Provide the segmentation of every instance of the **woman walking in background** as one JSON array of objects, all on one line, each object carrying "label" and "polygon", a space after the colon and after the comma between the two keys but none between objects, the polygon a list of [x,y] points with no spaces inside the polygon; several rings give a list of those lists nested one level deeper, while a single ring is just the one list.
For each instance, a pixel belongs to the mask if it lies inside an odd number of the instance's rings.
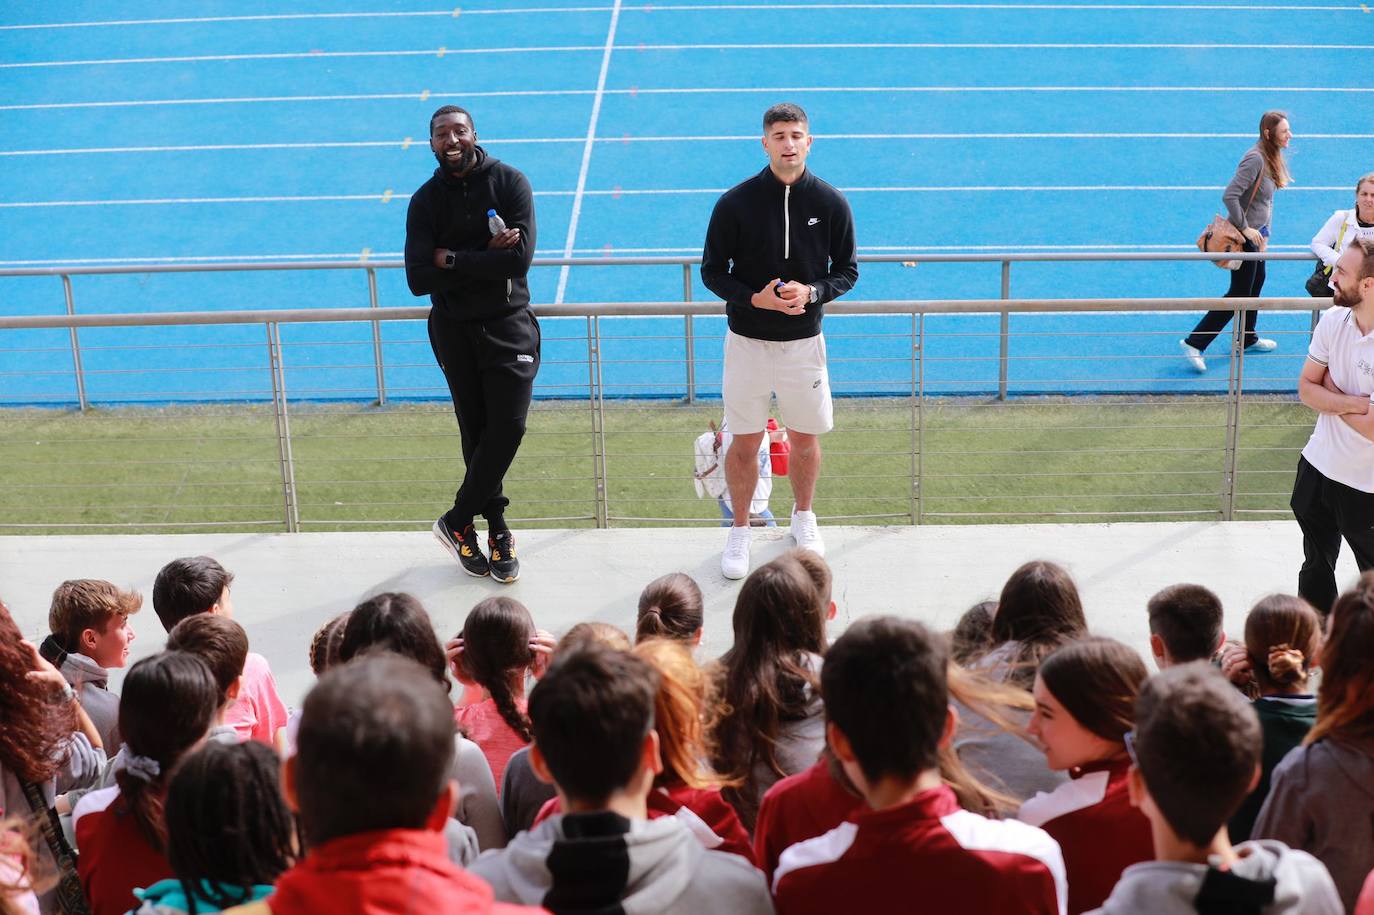
[{"label": "woman walking in background", "polygon": [[[1264,251],[1271,230],[1274,191],[1292,182],[1282,151],[1289,145],[1292,133],[1286,114],[1278,111],[1268,111],[1261,118],[1258,142],[1244,155],[1222,196],[1228,218],[1245,236],[1244,252]],[[1200,321],[1189,336],[1180,342],[1185,357],[1197,372],[1205,373],[1206,364],[1202,354],[1217,335],[1231,321],[1233,310],[1210,310]],[[1259,297],[1265,280],[1265,263],[1261,261],[1244,261],[1232,272],[1230,287],[1224,297]],[[1259,337],[1256,331],[1257,310],[1245,310],[1244,345],[1246,349],[1261,352],[1273,351],[1278,346],[1274,340]]]}]

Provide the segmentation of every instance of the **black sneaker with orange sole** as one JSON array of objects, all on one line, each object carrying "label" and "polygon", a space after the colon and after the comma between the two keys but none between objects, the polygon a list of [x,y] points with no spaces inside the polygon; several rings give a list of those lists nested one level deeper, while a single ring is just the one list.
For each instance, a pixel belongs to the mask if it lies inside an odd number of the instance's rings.
[{"label": "black sneaker with orange sole", "polygon": [[473,525],[467,525],[462,532],[454,532],[442,515],[434,524],[432,530],[435,537],[440,543],[461,566],[466,573],[475,577],[487,577],[491,571],[491,565],[486,556],[481,552],[477,534]]},{"label": "black sneaker with orange sole", "polygon": [[512,533],[508,530],[489,536],[488,543],[490,558],[490,575],[494,580],[504,583],[512,583],[519,578],[520,570],[519,563],[515,553],[515,541]]}]

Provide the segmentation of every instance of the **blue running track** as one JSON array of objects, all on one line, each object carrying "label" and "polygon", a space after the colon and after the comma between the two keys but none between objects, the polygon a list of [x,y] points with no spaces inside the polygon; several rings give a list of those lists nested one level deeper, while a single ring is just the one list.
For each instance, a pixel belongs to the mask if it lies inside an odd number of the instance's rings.
[{"label": "blue running track", "polygon": [[[1278,195],[1272,245],[1300,251],[1333,209],[1351,206],[1356,177],[1374,168],[1374,93],[1365,74],[1374,44],[1374,16],[1358,2],[1113,3],[635,2],[599,0],[482,0],[456,8],[383,0],[8,4],[0,19],[0,266],[399,257],[407,195],[432,172],[426,118],[441,103],[470,107],[487,150],[527,172],[537,192],[540,255],[697,254],[715,196],[764,165],[757,139],[762,109],[784,98],[805,106],[817,136],[810,167],[850,196],[862,251],[1188,250],[1267,108],[1286,109],[1296,135],[1289,158],[1297,184]],[[1014,318],[1011,384],[1016,393],[1219,391],[1223,370],[1199,379],[1177,353],[1193,314]],[[259,399],[269,392],[261,327],[83,330],[89,394],[96,402]],[[80,312],[363,306],[368,298],[361,273],[341,272],[75,278]],[[1227,276],[1209,265],[1021,264],[1011,287],[1016,297],[1221,295]],[[292,397],[367,398],[374,392],[369,327],[286,327],[288,389]],[[682,320],[607,320],[607,394],[677,396],[684,386]],[[832,318],[827,325],[837,391],[898,394],[911,386],[906,319]],[[996,317],[930,318],[925,373],[930,393],[986,393],[996,380]],[[66,404],[76,399],[66,332],[33,331],[0,336],[0,402]],[[867,266],[853,299],[996,297],[1000,270],[994,265]],[[619,267],[570,270],[560,297],[566,302],[680,298],[679,269]],[[387,383],[394,397],[445,396],[420,325],[386,326]],[[1279,353],[1247,361],[1251,389],[1291,390],[1305,346],[1309,315],[1262,316],[1261,331],[1280,340]],[[584,321],[547,321],[543,396],[576,395],[586,383]],[[59,313],[65,308],[56,278],[0,278],[0,314]],[[696,321],[701,392],[718,390],[721,320]],[[1300,295],[1308,263],[1271,264],[1266,294]],[[559,300],[561,270],[542,267],[531,279],[537,303]],[[398,270],[379,273],[382,305],[413,304]]]}]

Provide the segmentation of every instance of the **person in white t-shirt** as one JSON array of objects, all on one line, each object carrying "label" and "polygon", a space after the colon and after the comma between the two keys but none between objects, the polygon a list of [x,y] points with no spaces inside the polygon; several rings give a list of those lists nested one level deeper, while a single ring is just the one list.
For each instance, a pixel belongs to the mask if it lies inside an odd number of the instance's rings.
[{"label": "person in white t-shirt", "polygon": [[1328,269],[1328,277],[1337,259],[1351,243],[1360,238],[1374,238],[1374,171],[1361,177],[1357,182],[1355,207],[1348,210],[1336,210],[1313,238],[1309,247]]},{"label": "person in white t-shirt", "polygon": [[1336,261],[1332,274],[1333,304],[1314,329],[1307,359],[1298,382],[1301,401],[1319,413],[1314,431],[1301,454],[1290,505],[1303,534],[1304,560],[1298,579],[1298,594],[1324,614],[1328,614],[1338,592],[1334,572],[1342,536],[1351,547],[1361,572],[1374,567],[1374,409],[1370,409],[1374,394],[1374,239],[1359,239],[1349,245]]}]

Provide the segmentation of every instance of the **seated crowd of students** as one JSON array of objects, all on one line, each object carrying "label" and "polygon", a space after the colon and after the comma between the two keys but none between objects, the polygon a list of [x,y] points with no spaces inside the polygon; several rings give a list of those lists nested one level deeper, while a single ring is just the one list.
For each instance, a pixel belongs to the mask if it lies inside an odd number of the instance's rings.
[{"label": "seated crowd of students", "polygon": [[1145,601],[1155,675],[1131,646],[1093,635],[1071,576],[1052,562],[1027,562],[1006,581],[998,600],[972,607],[948,635],[896,616],[862,616],[829,644],[826,624],[835,617],[830,570],[817,555],[795,550],[757,569],[741,586],[733,612],[733,645],[719,660],[697,659],[703,624],[702,592],[690,577],[674,572],[645,587],[630,635],[607,622],[582,622],[555,640],[519,601],[497,596],[479,602],[445,643],[419,600],[403,592],[378,593],[321,626],[307,650],[317,681],[298,711],[283,704],[270,669],[232,615],[231,575],[208,556],[172,561],[158,575],[151,595],[167,647],[131,666],[117,696],[108,690],[109,670],[126,665],[141,596],[100,580],[65,581],[53,594],[46,640],[29,643],[0,603],[0,912],[147,915],[550,911],[554,913],[813,913],[888,911],[971,913],[1353,913],[1374,915],[1374,571],[1338,600],[1326,619],[1295,596],[1267,596],[1250,610],[1241,641],[1224,638],[1221,601],[1200,585],[1173,585]]}]

